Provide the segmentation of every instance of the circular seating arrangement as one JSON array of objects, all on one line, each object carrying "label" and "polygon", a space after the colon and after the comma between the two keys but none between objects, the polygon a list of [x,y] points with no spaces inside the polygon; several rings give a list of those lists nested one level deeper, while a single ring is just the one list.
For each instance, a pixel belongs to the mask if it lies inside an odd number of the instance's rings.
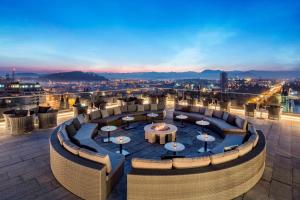
[{"label": "circular seating arrangement", "polygon": [[[210,122],[210,128],[215,130],[225,139],[212,149],[210,154],[193,158],[177,158],[162,160],[135,158],[131,159],[132,169],[127,175],[127,199],[195,199],[232,199],[246,192],[256,184],[262,176],[265,165],[265,139],[263,134],[245,120],[226,112],[216,111],[198,107],[183,107],[176,104],[174,116],[181,114],[188,116],[187,120],[193,123],[202,119]],[[56,179],[71,192],[84,199],[105,199],[123,174],[124,156],[107,150],[93,140],[98,131],[98,126],[107,125],[120,125],[124,116],[134,116],[136,121],[147,120],[147,113],[152,112],[158,113],[162,120],[166,115],[165,111],[156,104],[149,105],[130,105],[103,110],[95,111],[84,117],[80,115],[76,118],[64,123],[55,129],[50,139],[50,154],[51,168]]]}]

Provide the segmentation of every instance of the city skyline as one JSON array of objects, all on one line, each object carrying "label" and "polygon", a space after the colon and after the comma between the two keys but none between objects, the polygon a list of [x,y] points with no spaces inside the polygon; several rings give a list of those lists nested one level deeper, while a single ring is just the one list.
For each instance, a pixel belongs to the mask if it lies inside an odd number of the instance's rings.
[{"label": "city skyline", "polygon": [[300,50],[300,10],[300,2],[291,0],[287,1],[255,1],[247,2],[231,1],[230,3],[223,1],[204,2],[192,1],[188,4],[170,1],[159,2],[133,1],[128,2],[118,1],[109,2],[103,1],[76,2],[66,1],[32,1],[2,1],[0,9],[0,69],[9,71],[14,67],[19,71],[29,71],[45,72],[68,71],[120,72],[179,71],[202,71],[206,69],[237,70],[300,70],[300,64],[299,54]]}]

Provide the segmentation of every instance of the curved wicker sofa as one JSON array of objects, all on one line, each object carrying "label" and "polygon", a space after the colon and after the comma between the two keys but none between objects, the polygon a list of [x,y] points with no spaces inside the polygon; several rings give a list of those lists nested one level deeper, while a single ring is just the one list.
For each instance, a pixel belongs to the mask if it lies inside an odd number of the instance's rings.
[{"label": "curved wicker sofa", "polygon": [[[95,111],[85,116],[81,115],[62,124],[56,128],[50,137],[50,161],[51,169],[56,179],[68,190],[78,196],[84,199],[93,199],[104,200],[113,188],[118,182],[123,174],[124,162],[124,156],[107,150],[95,142],[93,138],[98,133],[98,125],[115,124],[120,124],[122,116],[135,116],[136,121],[146,119],[146,114],[152,112],[159,113],[159,118],[163,119],[166,114],[161,105],[131,105]],[[76,129],[76,133],[71,136],[68,132],[71,125]],[[74,126],[78,126],[78,130]]]},{"label": "curved wicker sofa", "polygon": [[160,169],[133,169],[127,176],[127,200],[137,200],[142,199],[146,200],[155,199],[169,199],[180,200],[203,199],[207,200],[214,199],[232,199],[241,195],[251,189],[260,179],[262,177],[265,166],[265,136],[261,133],[259,133],[259,139],[257,145],[251,151],[246,154],[231,161],[220,164],[213,165],[211,164],[207,166],[187,169],[172,169],[166,170]]},{"label": "curved wicker sofa", "polygon": [[223,142],[215,147],[209,155],[192,158],[176,158],[165,160],[156,160],[132,158],[132,170],[127,177],[127,196],[129,200],[147,199],[171,199],[180,200],[203,199],[232,199],[241,195],[249,190],[259,181],[262,176],[265,166],[266,143],[263,133],[257,131],[253,125],[248,124],[246,120],[237,119],[238,123],[243,122],[235,127],[231,124],[225,124],[214,117],[224,121],[220,112],[216,112],[213,116],[213,111],[205,112],[198,107],[196,108],[185,108],[177,106],[175,109],[174,116],[181,114],[185,114],[190,117],[189,121],[193,122],[197,120],[204,119],[211,122],[211,128],[215,129],[224,138]]}]

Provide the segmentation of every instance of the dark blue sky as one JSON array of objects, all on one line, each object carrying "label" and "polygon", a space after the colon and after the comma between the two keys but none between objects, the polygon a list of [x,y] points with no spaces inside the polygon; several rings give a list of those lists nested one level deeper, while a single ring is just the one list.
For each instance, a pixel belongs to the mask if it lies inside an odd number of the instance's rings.
[{"label": "dark blue sky", "polygon": [[208,1],[134,0],[103,1],[57,0],[1,0],[0,9],[0,67],[5,70],[15,66],[18,71],[27,70],[45,71],[68,70],[103,71],[185,71],[189,70],[200,71],[204,69],[244,70],[253,69],[272,69],[276,70],[300,68],[300,1],[293,0],[253,1]]}]

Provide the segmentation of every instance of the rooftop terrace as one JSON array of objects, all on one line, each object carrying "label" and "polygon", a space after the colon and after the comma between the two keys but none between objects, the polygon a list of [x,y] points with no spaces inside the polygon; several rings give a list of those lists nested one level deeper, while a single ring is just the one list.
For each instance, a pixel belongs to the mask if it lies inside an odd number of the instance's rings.
[{"label": "rooftop terrace", "polygon": [[[1,127],[0,146],[0,199],[77,199],[78,197],[69,192],[58,183],[52,174],[49,161],[49,146],[48,141],[50,133],[54,129],[40,130],[36,130],[31,134],[19,136],[14,136],[6,135],[3,127]],[[249,121],[255,124],[257,128],[262,130],[266,137],[267,141],[267,153],[266,166],[263,177],[255,187],[238,199],[300,199],[300,120],[283,119],[279,121],[269,120],[265,119],[261,120],[253,118],[248,118]],[[125,181],[124,177],[110,195],[108,199],[126,199]],[[58,119],[60,123],[72,117],[72,112],[60,114]],[[171,120],[172,111],[169,109],[167,120]]]}]

